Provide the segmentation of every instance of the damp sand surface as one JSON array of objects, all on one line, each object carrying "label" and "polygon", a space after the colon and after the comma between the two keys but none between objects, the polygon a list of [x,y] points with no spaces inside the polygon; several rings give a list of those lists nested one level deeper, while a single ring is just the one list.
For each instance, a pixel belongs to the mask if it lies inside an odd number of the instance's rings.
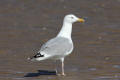
[{"label": "damp sand surface", "polygon": [[[110,1],[102,0],[1,0],[0,3],[0,80],[120,80],[120,4],[120,0],[108,0]],[[72,13],[79,17],[85,18],[86,22],[84,23],[77,23],[73,24],[73,32],[72,37],[74,44],[74,50],[72,54],[65,58],[65,70],[66,76],[56,76],[54,71],[55,67],[55,62],[49,60],[38,62],[32,62],[27,60],[28,56],[33,56],[39,49],[42,44],[51,38],[55,37],[59,31],[62,25],[62,21],[64,16],[70,13]],[[61,69],[59,60],[57,63],[59,71]]]}]

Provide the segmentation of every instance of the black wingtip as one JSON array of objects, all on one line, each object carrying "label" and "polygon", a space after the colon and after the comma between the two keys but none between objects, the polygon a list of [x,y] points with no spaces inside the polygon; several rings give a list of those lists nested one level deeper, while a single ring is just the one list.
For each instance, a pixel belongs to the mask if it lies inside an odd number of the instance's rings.
[{"label": "black wingtip", "polygon": [[43,55],[39,52],[34,56],[33,55],[34,58],[43,57],[45,56]]},{"label": "black wingtip", "polygon": [[35,59],[40,57],[44,57],[44,55],[39,52],[37,54],[31,57],[27,58],[27,60],[31,60],[31,61]]}]

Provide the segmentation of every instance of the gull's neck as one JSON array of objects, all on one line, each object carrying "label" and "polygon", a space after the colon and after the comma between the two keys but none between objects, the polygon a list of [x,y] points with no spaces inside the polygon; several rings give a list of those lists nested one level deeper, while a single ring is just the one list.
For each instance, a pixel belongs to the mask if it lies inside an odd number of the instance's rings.
[{"label": "gull's neck", "polygon": [[70,39],[71,39],[72,27],[72,23],[70,23],[65,21],[64,20],[63,25],[60,31],[57,36],[57,37],[61,36],[59,37],[64,37]]}]

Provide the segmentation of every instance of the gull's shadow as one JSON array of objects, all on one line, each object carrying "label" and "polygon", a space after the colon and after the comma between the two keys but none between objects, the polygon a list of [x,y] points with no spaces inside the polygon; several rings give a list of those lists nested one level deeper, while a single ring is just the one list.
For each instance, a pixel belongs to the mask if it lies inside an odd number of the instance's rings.
[{"label": "gull's shadow", "polygon": [[42,75],[56,75],[56,71],[52,71],[44,70],[38,70],[38,72],[34,73],[28,73],[23,77],[36,77]]}]

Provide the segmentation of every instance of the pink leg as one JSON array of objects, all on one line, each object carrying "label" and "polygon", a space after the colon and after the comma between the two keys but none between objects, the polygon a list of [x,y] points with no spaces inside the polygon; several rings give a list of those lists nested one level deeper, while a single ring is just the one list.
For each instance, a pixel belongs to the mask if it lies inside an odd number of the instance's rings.
[{"label": "pink leg", "polygon": [[64,69],[64,58],[61,59],[62,65],[62,75],[65,76]]}]

